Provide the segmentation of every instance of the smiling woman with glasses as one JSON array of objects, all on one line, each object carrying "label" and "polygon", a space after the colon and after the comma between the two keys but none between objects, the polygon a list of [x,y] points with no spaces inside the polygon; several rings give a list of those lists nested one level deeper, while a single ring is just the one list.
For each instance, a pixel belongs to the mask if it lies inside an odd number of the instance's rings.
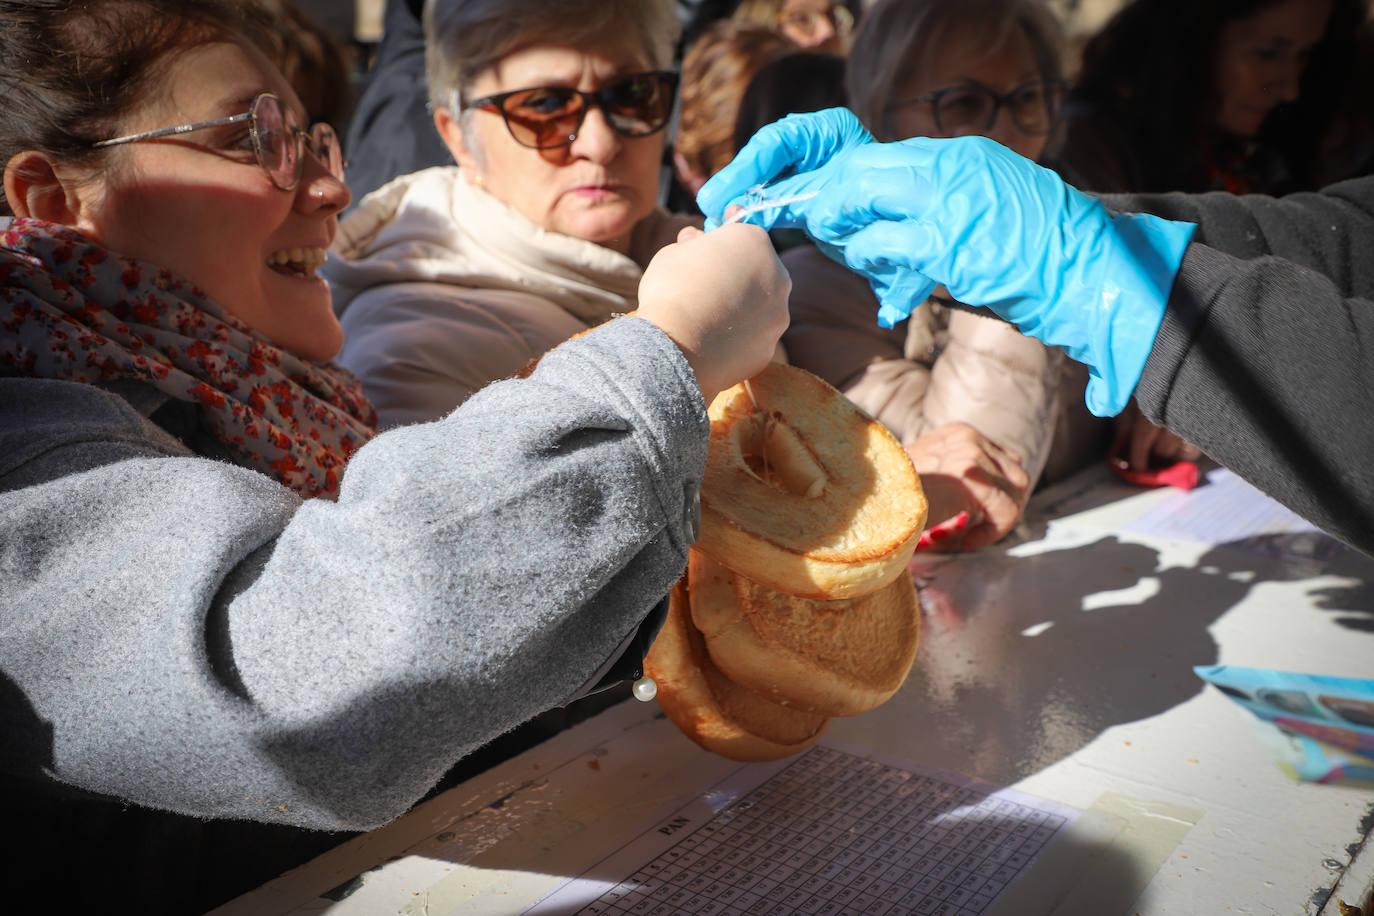
[{"label": "smiling woman with glasses", "polygon": [[360,203],[342,222],[340,243],[327,269],[347,334],[341,361],[360,376],[385,426],[442,416],[494,379],[510,376],[566,338],[633,308],[638,278],[657,250],[696,219],[668,214],[660,205],[667,131],[674,114],[679,75],[670,68],[678,29],[672,0],[435,0],[426,15],[427,73],[435,126],[457,164],[401,176]]},{"label": "smiling woman with glasses", "polygon": [[[787,279],[762,228],[738,225],[668,243],[646,269],[612,250],[563,235],[559,240],[601,251],[623,316],[570,341],[528,373],[488,385],[477,400],[433,421],[383,433],[356,377],[332,361],[341,339],[328,285],[318,274],[350,196],[331,129],[306,122],[302,101],[270,57],[277,37],[257,0],[0,0],[0,167],[0,645],[0,818],[24,827],[26,841],[7,861],[34,888],[62,887],[62,909],[98,913],[115,901],[141,916],[202,913],[361,832],[393,821],[447,775],[457,781],[548,735],[582,697],[601,707],[627,696],[686,564],[709,439],[706,402],[766,365],[786,320]],[[658,135],[631,137],[663,120],[657,61],[619,58],[590,76],[545,66],[513,72],[510,87],[474,80],[487,94],[548,84],[548,98],[583,110],[574,143],[542,151],[518,145],[498,114],[479,110],[488,164],[503,155],[548,156],[617,206],[617,145],[639,143],[653,154]],[[533,230],[513,238],[514,209],[490,200],[480,239],[505,255],[548,244]],[[511,334],[525,333],[533,309],[503,288]],[[570,294],[591,301],[590,284],[566,276]],[[421,363],[431,328],[411,326]],[[439,353],[436,366],[485,355]]]}]

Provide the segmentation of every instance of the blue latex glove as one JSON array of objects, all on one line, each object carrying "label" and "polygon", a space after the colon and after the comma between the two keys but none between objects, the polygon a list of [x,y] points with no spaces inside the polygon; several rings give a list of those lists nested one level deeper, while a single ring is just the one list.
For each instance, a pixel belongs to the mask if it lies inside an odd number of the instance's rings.
[{"label": "blue latex glove", "polygon": [[989,308],[1028,335],[1064,350],[1091,370],[1086,403],[1099,417],[1118,414],[1130,399],[1159,328],[1169,292],[1194,226],[1139,214],[1112,214],[1097,200],[1065,184],[1058,176],[986,138],[914,139],[888,144],[873,142],[844,108],[793,117],[760,130],[739,155],[703,187],[697,199],[709,217],[719,219],[725,207],[746,190],[765,182],[769,198],[816,190],[813,198],[767,212],[768,224],[804,227],[826,253],[867,277],[880,301],[879,323],[889,327],[906,316],[941,284],[960,302]]}]

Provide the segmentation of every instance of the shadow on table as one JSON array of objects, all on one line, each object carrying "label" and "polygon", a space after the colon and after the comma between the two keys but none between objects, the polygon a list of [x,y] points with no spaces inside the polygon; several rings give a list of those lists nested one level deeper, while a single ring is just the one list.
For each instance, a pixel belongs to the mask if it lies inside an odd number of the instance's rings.
[{"label": "shadow on table", "polygon": [[1374,566],[1374,561],[1350,548],[1339,545],[1343,550],[1335,553],[1323,565],[1322,570],[1325,574],[1351,578],[1350,584],[1329,585],[1316,588],[1311,592],[1314,608],[1334,614],[1334,622],[1349,629],[1364,632],[1374,632],[1374,577],[1370,571]]},{"label": "shadow on table", "polygon": [[1316,608],[1340,613],[1334,619],[1338,625],[1354,630],[1365,632],[1374,632],[1374,583],[1366,581],[1352,586],[1342,586],[1319,589],[1314,592]]},{"label": "shadow on table", "polygon": [[[1358,610],[1361,615],[1341,619],[1344,625],[1364,629],[1373,626],[1369,561],[1357,555],[1275,562],[1283,536],[1252,538],[1242,544],[1207,547],[1191,565],[1165,565],[1155,548],[1106,536],[1047,549],[1030,544],[945,558],[926,557],[913,564],[925,614],[920,656],[903,692],[918,694],[901,705],[916,718],[906,726],[939,734],[944,766],[1001,783],[1012,783],[1076,752],[1111,726],[1151,718],[1197,695],[1204,687],[1191,668],[1217,662],[1217,646],[1208,628],[1263,582],[1305,579],[1318,571],[1367,576],[1352,585],[1323,587],[1316,593],[1321,610]],[[1316,613],[1300,606],[1293,613]]]}]

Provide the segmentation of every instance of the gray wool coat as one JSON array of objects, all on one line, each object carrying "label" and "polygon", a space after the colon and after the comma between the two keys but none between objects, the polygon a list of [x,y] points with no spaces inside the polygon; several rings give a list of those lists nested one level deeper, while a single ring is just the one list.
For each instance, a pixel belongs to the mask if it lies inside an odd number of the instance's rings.
[{"label": "gray wool coat", "polygon": [[494,383],[444,419],[385,432],[356,452],[345,472],[338,501],[304,499],[262,474],[198,454],[148,418],[170,416],[159,396],[58,381],[0,378],[0,702],[1,766],[9,771],[184,814],[269,821],[323,829],[369,829],[402,814],[462,755],[544,710],[567,702],[600,678],[684,569],[708,440],[708,420],[693,374],[677,347],[654,326],[628,316],[548,353],[530,378]]}]

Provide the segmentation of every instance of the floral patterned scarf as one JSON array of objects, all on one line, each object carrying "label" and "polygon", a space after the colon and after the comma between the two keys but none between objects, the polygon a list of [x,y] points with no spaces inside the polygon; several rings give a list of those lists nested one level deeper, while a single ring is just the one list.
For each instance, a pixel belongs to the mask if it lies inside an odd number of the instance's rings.
[{"label": "floral patterned scarf", "polygon": [[128,379],[144,382],[175,399],[196,404],[206,431],[226,447],[236,462],[271,476],[307,497],[336,496],[342,471],[352,453],[375,433],[376,415],[353,374],[335,365],[311,363],[277,347],[210,300],[201,290],[163,268],[115,254],[67,227],[29,219],[15,219],[0,235],[0,374],[86,382]]}]

